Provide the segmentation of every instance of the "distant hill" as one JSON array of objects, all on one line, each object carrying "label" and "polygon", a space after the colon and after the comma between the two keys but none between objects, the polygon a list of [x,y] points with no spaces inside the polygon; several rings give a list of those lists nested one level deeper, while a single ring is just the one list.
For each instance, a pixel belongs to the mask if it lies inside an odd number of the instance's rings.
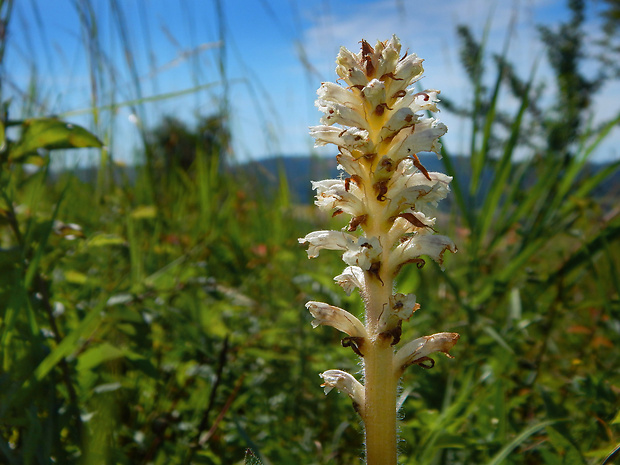
[{"label": "distant hill", "polygon": [[[336,157],[298,156],[282,156],[253,161],[231,167],[231,170],[237,174],[241,174],[247,178],[254,179],[256,183],[264,187],[269,186],[276,188],[279,184],[280,174],[284,173],[292,195],[296,201],[303,203],[309,203],[315,194],[311,187],[311,182],[331,178],[339,178],[344,172],[337,169]],[[435,155],[422,156],[423,165],[430,171],[444,171],[442,163]],[[465,164],[466,160],[464,158],[461,163]]]},{"label": "distant hill", "polygon": [[[336,169],[336,157],[290,156],[281,156],[249,162],[231,167],[232,171],[255,183],[258,189],[265,193],[277,189],[281,173],[285,174],[288,185],[294,200],[303,203],[310,203],[314,195],[310,181],[339,177],[343,172]],[[607,178],[592,194],[597,197],[605,197],[608,202],[617,202],[620,198],[620,171],[616,171],[613,175]],[[465,186],[469,185],[470,170],[468,157],[455,157],[452,161],[460,176],[461,184]],[[443,162],[431,153],[420,157],[423,164],[429,171],[436,171],[445,172]],[[607,166],[605,163],[588,163],[583,170],[583,176],[591,176]],[[482,172],[482,186],[489,185],[492,174],[491,169]],[[443,207],[448,207],[450,203],[448,198]],[[484,188],[479,195],[484,197]]]},{"label": "distant hill", "polygon": [[[253,189],[257,194],[272,195],[276,192],[280,184],[280,174],[284,172],[293,202],[312,203],[315,192],[311,189],[311,181],[340,177],[344,172],[337,170],[336,157],[301,156],[294,155],[275,157],[231,165],[226,169],[244,185]],[[607,204],[617,204],[620,199],[620,172],[616,171],[595,189],[593,195],[600,198],[605,197]],[[120,184],[133,183],[140,168],[132,166],[117,167],[113,170],[114,181]],[[452,161],[460,176],[461,184],[465,186],[469,185],[470,170],[468,157],[455,157]],[[92,183],[96,183],[98,167],[71,169],[72,174],[82,181]],[[431,153],[419,157],[427,170],[445,172],[443,162]],[[591,176],[605,168],[608,164],[588,163],[583,170],[582,176]],[[482,172],[482,186],[489,185],[492,174],[491,169]],[[54,181],[66,171],[51,172],[50,181]],[[447,209],[450,205],[450,196],[441,206]],[[479,199],[474,199],[474,203],[479,204]],[[484,196],[484,188],[479,196]]]},{"label": "distant hill", "polygon": [[285,174],[289,189],[294,201],[302,203],[310,203],[314,195],[311,185],[311,181],[339,177],[341,172],[337,170],[335,157],[298,156],[283,156],[248,162],[240,165],[236,165],[230,168],[235,174],[252,180],[256,188],[265,193],[278,188],[281,174]]}]

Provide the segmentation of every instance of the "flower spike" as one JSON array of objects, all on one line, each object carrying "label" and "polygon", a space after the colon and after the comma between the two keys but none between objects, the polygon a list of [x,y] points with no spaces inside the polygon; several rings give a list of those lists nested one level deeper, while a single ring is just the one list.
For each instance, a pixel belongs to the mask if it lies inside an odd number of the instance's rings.
[{"label": "flower spike", "polygon": [[435,208],[448,195],[452,178],[441,173],[427,171],[418,158],[418,152],[434,152],[440,157],[441,145],[439,138],[447,132],[447,126],[423,112],[437,112],[440,92],[434,88],[420,92],[411,88],[423,74],[422,59],[414,54],[401,55],[401,44],[397,36],[373,46],[365,40],[361,40],[361,51],[355,54],[342,47],[336,60],[339,84],[326,82],[318,88],[316,105],[323,114],[320,125],[309,128],[317,146],[332,144],[338,148],[337,163],[343,173],[340,178],[313,182],[318,207],[335,215],[350,215],[350,222],[340,231],[323,230],[309,233],[298,241],[308,245],[308,257],[317,257],[322,249],[338,250],[347,266],[335,279],[348,296],[357,288],[365,305],[365,324],[344,309],[312,300],[305,305],[313,316],[312,327],[323,325],[331,326],[347,334],[341,343],[361,357],[364,368],[364,386],[349,374],[339,370],[328,370],[321,375],[326,393],[335,387],[351,397],[364,422],[366,435],[366,464],[396,465],[396,395],[398,380],[407,366],[415,364],[428,368],[435,362],[428,356],[438,351],[448,354],[459,338],[458,334],[445,332],[419,338],[406,344],[395,353],[393,347],[399,343],[403,330],[403,321],[408,321],[420,307],[414,294],[393,293],[394,281],[402,266],[413,262],[420,269],[429,257],[442,265],[446,251],[456,252],[456,246],[450,238],[436,232]]}]

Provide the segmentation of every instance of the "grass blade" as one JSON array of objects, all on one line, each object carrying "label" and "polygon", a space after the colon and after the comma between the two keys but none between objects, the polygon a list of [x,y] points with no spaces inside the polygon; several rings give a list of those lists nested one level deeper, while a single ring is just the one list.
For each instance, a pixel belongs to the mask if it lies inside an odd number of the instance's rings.
[{"label": "grass blade", "polygon": [[514,439],[497,453],[486,465],[499,465],[509,456],[511,452],[524,442],[531,436],[540,430],[555,423],[555,420],[549,420],[530,426],[523,431]]}]

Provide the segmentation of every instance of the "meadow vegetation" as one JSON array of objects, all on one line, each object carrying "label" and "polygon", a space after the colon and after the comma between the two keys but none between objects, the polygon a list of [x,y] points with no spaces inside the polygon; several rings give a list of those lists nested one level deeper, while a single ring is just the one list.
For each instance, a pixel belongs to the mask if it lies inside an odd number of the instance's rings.
[{"label": "meadow vegetation", "polygon": [[[93,96],[93,131],[33,110],[37,76],[23,102],[7,100],[8,89],[1,89],[0,140],[0,462],[10,464],[241,464],[247,449],[264,464],[361,464],[361,424],[346,395],[323,394],[318,373],[331,366],[355,373],[359,368],[351,351],[339,348],[336,331],[310,328],[307,300],[326,301],[360,314],[359,298],[346,296],[331,279],[344,267],[336,253],[310,263],[297,239],[314,230],[343,227],[338,220],[317,216],[308,199],[293,198],[285,176],[261,191],[231,159],[226,101],[194,128],[167,118],[154,130],[142,132],[141,162],[131,177],[113,163],[105,145],[113,135]],[[411,264],[400,274],[399,289],[416,293],[424,311],[403,334],[405,341],[441,329],[462,334],[451,359],[418,376],[413,368],[403,377],[400,418],[402,464],[600,464],[620,441],[620,210],[617,192],[595,190],[620,167],[618,160],[593,170],[588,158],[620,120],[620,115],[594,127],[591,97],[615,71],[603,60],[598,78],[583,75],[583,2],[571,1],[569,21],[540,31],[556,81],[557,98],[547,107],[535,69],[525,71],[512,65],[509,54],[488,56],[484,32],[460,28],[463,68],[470,78],[473,100],[467,104],[442,98],[441,108],[469,118],[472,130],[466,169],[451,148],[449,135],[442,140],[444,170],[453,177],[451,207],[437,219],[459,247],[457,253],[446,258],[444,273],[430,261],[421,271]],[[49,162],[62,151],[83,147],[99,151],[97,178],[87,183],[69,170],[52,175]],[[10,31],[13,1],[1,0],[0,25]],[[85,14],[83,27],[93,33],[84,40],[98,41],[92,19]],[[147,102],[132,103],[138,114]],[[0,37],[0,61],[7,43]]]}]

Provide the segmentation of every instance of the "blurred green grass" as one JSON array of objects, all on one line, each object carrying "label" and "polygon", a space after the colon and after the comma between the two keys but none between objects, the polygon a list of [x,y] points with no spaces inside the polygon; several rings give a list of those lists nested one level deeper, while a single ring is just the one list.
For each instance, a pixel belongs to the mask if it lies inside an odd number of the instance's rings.
[{"label": "blurred green grass", "polygon": [[[71,171],[51,177],[48,166],[57,145],[17,158],[16,149],[31,141],[27,134],[1,145],[0,258],[0,460],[4,463],[241,464],[247,448],[265,463],[361,464],[362,427],[346,396],[322,394],[318,373],[333,367],[358,372],[354,355],[339,347],[338,333],[311,328],[304,304],[307,300],[325,300],[359,313],[358,297],[346,297],[331,280],[344,266],[335,253],[310,262],[296,239],[338,220],[319,217],[313,208],[292,200],[286,177],[281,173],[278,184],[256,190],[262,181],[230,168],[225,97],[206,130],[188,129],[183,148],[155,135],[183,133],[173,124],[142,133],[144,163],[136,167],[136,177],[122,179],[103,146],[95,184],[83,181]],[[457,254],[447,258],[445,273],[430,263],[424,269],[406,268],[398,287],[416,294],[423,307],[404,329],[404,340],[437,331],[459,331],[462,336],[451,360],[442,360],[431,370],[408,371],[402,383],[401,462],[407,464],[598,464],[618,444],[620,431],[620,353],[617,349],[620,332],[620,218],[616,200],[591,195],[596,187],[619,168],[616,162],[590,176],[588,158],[619,118],[595,129],[579,123],[591,109],[569,98],[572,93],[589,91],[577,63],[558,72],[557,79],[575,84],[567,88],[560,108],[535,108],[537,76],[517,77],[506,54],[487,62],[484,40],[462,27],[462,54],[475,96],[471,108],[447,101],[448,108],[468,115],[473,123],[467,173],[444,140],[444,169],[454,177],[452,209],[438,218],[460,248]],[[75,2],[84,20],[85,45],[94,51],[99,38],[90,1]],[[97,110],[102,102],[94,91],[92,103],[96,134],[105,142],[113,137],[113,128]],[[103,57],[93,57],[94,83],[110,84],[100,67]],[[519,102],[512,114],[505,114],[500,103],[503,91]],[[10,118],[4,101],[2,130],[23,124]],[[492,67],[493,87],[484,87],[482,66]],[[7,25],[13,2],[1,1],[0,14]],[[112,2],[120,32],[125,25],[119,3]],[[578,5],[573,4],[571,26],[580,30]],[[559,42],[565,32],[560,25],[546,35]],[[566,47],[565,58],[578,58],[578,47]],[[560,127],[573,127],[570,138],[557,136]],[[24,168],[23,161],[42,165],[37,171]],[[137,113],[144,110],[140,98],[132,103]],[[530,157],[517,157],[518,150],[530,150]],[[534,149],[530,144],[533,133],[540,142]],[[209,137],[189,137],[194,130]]]}]

